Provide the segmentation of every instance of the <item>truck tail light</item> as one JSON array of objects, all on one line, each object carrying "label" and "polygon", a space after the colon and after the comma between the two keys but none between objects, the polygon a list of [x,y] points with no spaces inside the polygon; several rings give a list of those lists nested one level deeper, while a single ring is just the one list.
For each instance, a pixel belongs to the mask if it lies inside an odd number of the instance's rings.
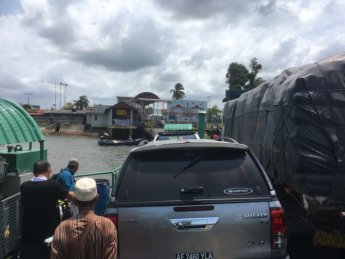
[{"label": "truck tail light", "polygon": [[271,244],[272,250],[281,249],[285,248],[287,244],[287,224],[285,218],[283,209],[280,207],[271,207],[270,209],[271,221]]},{"label": "truck tail light", "polygon": [[103,216],[109,219],[113,222],[116,227],[118,226],[118,216],[117,215],[109,214],[110,215],[105,215]]}]

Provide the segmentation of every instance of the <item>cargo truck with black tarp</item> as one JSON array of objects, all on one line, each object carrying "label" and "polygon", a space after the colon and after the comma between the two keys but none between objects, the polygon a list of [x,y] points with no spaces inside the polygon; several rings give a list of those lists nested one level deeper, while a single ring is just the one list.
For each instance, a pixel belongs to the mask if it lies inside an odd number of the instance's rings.
[{"label": "cargo truck with black tarp", "polygon": [[260,160],[274,184],[286,213],[290,232],[306,229],[312,230],[314,245],[328,247],[345,248],[345,52],[315,63],[285,70],[278,76],[243,94],[238,98],[225,103],[223,113],[224,124],[223,133],[224,137],[230,137],[249,146]]}]

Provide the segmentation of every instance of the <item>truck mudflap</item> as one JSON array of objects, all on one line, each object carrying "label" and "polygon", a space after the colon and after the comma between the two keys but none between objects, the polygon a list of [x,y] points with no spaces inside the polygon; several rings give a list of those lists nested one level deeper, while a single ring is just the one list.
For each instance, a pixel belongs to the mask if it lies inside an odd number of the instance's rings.
[{"label": "truck mudflap", "polygon": [[334,232],[343,233],[345,233],[345,208],[343,207],[325,207],[314,212],[311,219],[312,224],[315,229]]},{"label": "truck mudflap", "polygon": [[20,249],[21,222],[21,212],[20,197],[20,193],[19,193],[0,201],[0,232],[1,230],[0,237],[0,259],[6,258],[10,254]]}]

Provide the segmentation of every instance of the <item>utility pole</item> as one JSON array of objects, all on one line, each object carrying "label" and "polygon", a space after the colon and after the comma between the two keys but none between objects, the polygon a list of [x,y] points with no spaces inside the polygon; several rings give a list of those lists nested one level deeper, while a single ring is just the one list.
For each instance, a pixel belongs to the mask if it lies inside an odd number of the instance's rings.
[{"label": "utility pole", "polygon": [[57,106],[56,99],[56,81],[55,84],[55,99],[54,106],[54,110],[56,110],[56,104]]},{"label": "utility pole", "polygon": [[207,97],[208,101],[208,109],[210,109],[210,100],[212,96],[209,96]]},{"label": "utility pole", "polygon": [[66,86],[68,86],[66,83],[60,82],[60,111],[61,109],[61,86],[64,86],[64,107],[66,103]]},{"label": "utility pole", "polygon": [[30,105],[30,95],[32,95],[32,93],[25,93],[25,96],[26,94],[28,99],[27,104]]},{"label": "utility pole", "polygon": [[62,83],[60,81],[60,111],[61,109],[61,87]]},{"label": "utility pole", "polygon": [[66,103],[66,88],[67,84],[64,84],[64,107]]},{"label": "utility pole", "polygon": [[68,85],[66,82],[64,85],[64,107],[66,103],[66,86],[68,86]]}]

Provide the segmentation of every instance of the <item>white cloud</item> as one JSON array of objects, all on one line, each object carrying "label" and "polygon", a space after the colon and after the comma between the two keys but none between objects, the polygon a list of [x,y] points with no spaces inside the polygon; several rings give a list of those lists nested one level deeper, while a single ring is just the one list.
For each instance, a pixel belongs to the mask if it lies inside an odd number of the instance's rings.
[{"label": "white cloud", "polygon": [[14,0],[10,1],[6,0],[0,4],[0,74],[2,97],[11,99],[18,102],[26,102],[25,92],[32,92],[31,101],[49,109],[55,101],[55,82],[59,92],[59,82],[67,82],[67,101],[71,101],[82,95],[87,95],[91,103],[114,104],[117,96],[133,96],[143,91],[152,91],[162,98],[171,98],[170,91],[178,81],[184,85],[187,99],[198,99],[206,101],[208,96],[212,96],[211,103],[220,106],[226,90],[225,79],[226,70],[231,62],[238,62],[247,66],[252,57],[257,57],[263,68],[259,76],[268,79],[276,75],[287,67],[305,64],[345,50],[344,24],[342,20],[342,14],[345,9],[345,3],[340,0],[298,0],[286,1],[264,0],[231,1],[221,0],[178,0],[174,1],[156,0],[125,0],[121,1],[105,0]]}]

